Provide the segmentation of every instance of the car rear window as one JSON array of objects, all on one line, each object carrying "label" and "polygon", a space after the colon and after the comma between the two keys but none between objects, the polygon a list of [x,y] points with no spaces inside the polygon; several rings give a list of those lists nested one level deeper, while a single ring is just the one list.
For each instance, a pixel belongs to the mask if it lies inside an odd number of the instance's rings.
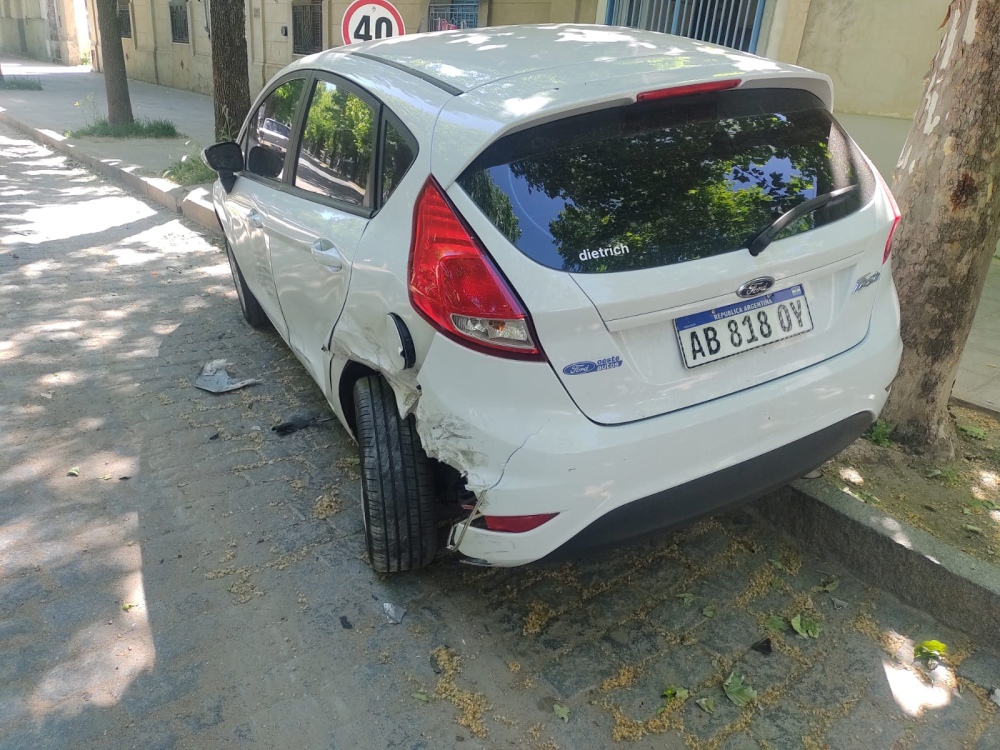
[{"label": "car rear window", "polygon": [[755,89],[727,91],[623,106],[559,120],[507,136],[488,147],[458,179],[460,185],[503,235],[526,255],[547,267],[581,273],[602,273],[666,266],[747,248],[747,240],[799,203],[841,188],[859,186],[840,199],[793,222],[780,233],[779,239],[826,225],[861,209],[874,195],[874,177],[857,148],[817,97],[803,90]]}]

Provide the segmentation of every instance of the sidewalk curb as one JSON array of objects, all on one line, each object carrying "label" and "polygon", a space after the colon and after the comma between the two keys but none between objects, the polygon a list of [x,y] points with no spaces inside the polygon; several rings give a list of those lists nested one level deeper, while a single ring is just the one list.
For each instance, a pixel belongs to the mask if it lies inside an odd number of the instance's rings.
[{"label": "sidewalk curb", "polygon": [[221,236],[222,232],[212,206],[210,192],[201,187],[189,189],[162,178],[141,176],[132,172],[142,167],[110,159],[102,159],[82,150],[63,135],[50,130],[36,128],[14,117],[8,111],[0,111],[0,122],[23,133],[31,139],[86,165],[95,171],[129,189],[153,200],[173,212],[182,214],[210,232]]},{"label": "sidewalk curb", "polygon": [[875,507],[862,503],[821,479],[798,481],[756,501],[754,506],[766,520],[818,554],[837,558],[863,579],[889,592],[938,619],[994,646],[1000,646],[1000,574],[993,565],[976,559],[916,528],[888,516]]}]

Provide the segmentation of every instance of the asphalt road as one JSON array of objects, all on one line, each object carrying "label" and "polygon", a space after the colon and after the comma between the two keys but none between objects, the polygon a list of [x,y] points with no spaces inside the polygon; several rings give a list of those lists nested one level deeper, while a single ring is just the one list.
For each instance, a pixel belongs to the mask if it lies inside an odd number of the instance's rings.
[{"label": "asphalt road", "polygon": [[[295,416],[326,413],[320,393],[276,334],[251,331],[241,320],[225,257],[216,243],[179,220],[6,129],[0,129],[0,748],[579,748],[952,748],[1000,748],[1000,723],[987,691],[1000,680],[999,657],[784,538],[745,509],[662,538],[555,567],[484,571],[444,559],[420,574],[380,579],[365,563],[354,446],[334,422],[280,438],[268,428]],[[261,378],[262,384],[216,397],[191,386],[203,363],[226,358],[235,376]],[[931,637],[949,644],[949,661],[932,671],[912,661],[913,644]],[[743,708],[730,701],[722,685],[734,673],[757,693]],[[797,615],[818,624],[818,637],[800,637],[787,624]],[[401,624],[386,621],[385,602],[406,608]],[[686,700],[662,697],[667,687],[689,691]]]}]

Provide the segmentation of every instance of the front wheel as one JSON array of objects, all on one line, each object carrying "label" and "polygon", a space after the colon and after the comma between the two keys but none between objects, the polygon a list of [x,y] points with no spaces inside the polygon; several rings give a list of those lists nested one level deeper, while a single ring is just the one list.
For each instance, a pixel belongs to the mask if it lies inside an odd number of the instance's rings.
[{"label": "front wheel", "polygon": [[424,567],[432,561],[437,548],[433,468],[421,445],[413,417],[400,418],[392,389],[382,377],[368,376],[357,381],[353,390],[361,475],[362,499],[368,555],[372,568],[378,572],[399,572]]},{"label": "front wheel", "polygon": [[256,298],[247,285],[235,257],[228,238],[225,242],[226,252],[232,275],[236,288],[242,314],[247,322],[251,327],[259,329],[267,327],[269,320],[266,314]]}]

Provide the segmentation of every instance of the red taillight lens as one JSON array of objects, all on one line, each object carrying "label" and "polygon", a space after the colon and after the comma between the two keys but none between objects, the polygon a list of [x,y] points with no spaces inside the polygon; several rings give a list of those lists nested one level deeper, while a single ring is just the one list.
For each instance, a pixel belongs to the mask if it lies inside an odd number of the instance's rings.
[{"label": "red taillight lens", "polygon": [[491,353],[533,359],[541,358],[541,353],[533,339],[530,321],[523,307],[478,242],[464,225],[436,182],[430,178],[421,191],[416,205],[409,274],[410,299],[416,310],[436,328],[451,337]]},{"label": "red taillight lens", "polygon": [[493,531],[513,533],[523,533],[539,527],[556,516],[556,513],[518,516],[483,516],[488,529]]},{"label": "red taillight lens", "polygon": [[742,83],[741,79],[728,79],[724,80],[685,85],[639,93],[636,97],[636,102],[644,102],[697,94],[714,92],[732,89],[737,87]]},{"label": "red taillight lens", "polygon": [[896,230],[901,220],[901,214],[895,199],[888,186],[883,181],[882,186],[891,206],[894,217],[892,226],[884,249],[883,264],[885,264],[890,256],[892,249],[893,238]]}]

